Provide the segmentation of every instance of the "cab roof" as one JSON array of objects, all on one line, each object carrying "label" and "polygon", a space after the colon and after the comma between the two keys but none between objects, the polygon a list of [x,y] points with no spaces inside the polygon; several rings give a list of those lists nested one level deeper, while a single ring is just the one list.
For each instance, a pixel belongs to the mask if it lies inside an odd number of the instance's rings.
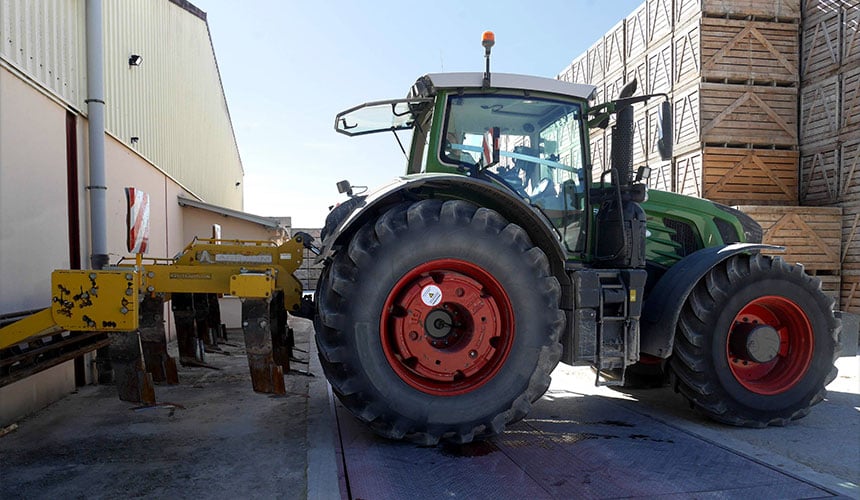
[{"label": "cab roof", "polygon": [[[491,73],[491,88],[520,89],[558,94],[588,100],[597,88],[592,85],[567,82],[551,78],[505,73]],[[425,75],[421,80],[428,80],[432,87],[430,95],[438,88],[482,88],[484,74],[480,72],[456,72],[454,73],[433,73]]]}]

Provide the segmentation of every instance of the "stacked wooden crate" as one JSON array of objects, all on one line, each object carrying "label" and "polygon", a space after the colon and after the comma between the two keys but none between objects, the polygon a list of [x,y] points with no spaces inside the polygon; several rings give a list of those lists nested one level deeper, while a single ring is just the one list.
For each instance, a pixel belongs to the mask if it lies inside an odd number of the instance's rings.
[{"label": "stacked wooden crate", "polygon": [[817,277],[821,282],[822,290],[839,302],[841,280],[840,267],[842,232],[842,210],[838,207],[821,207],[767,206],[736,206],[761,224],[764,232],[763,243],[786,247],[784,252],[763,252],[766,254],[778,256],[791,263],[802,263],[806,272]]},{"label": "stacked wooden crate", "polygon": [[[294,276],[300,281],[305,292],[315,291],[323,267],[322,263],[315,263],[315,255],[306,248],[303,253],[303,264],[294,272]],[[317,228],[290,228],[291,236],[299,232],[303,232],[311,235],[315,240],[315,245],[321,245],[321,240],[320,235],[321,229]]]},{"label": "stacked wooden crate", "polygon": [[800,200],[801,204],[842,208],[842,250],[839,256],[842,270],[842,284],[841,303],[843,310],[860,314],[860,3],[856,0],[804,0],[801,39],[800,161]]},{"label": "stacked wooden crate", "polygon": [[[798,169],[801,141],[798,132],[801,56],[800,52],[801,0],[647,0],[559,75],[560,79],[588,83],[598,86],[596,102],[613,99],[622,85],[636,77],[640,93],[666,93],[673,103],[674,155],[672,161],[661,161],[656,146],[658,137],[659,101],[636,109],[635,120],[634,164],[651,166],[650,187],[702,197],[730,205],[741,205],[764,225],[766,241],[790,247],[786,258],[805,263],[808,271],[822,278],[824,289],[838,299],[840,282],[840,238],[833,239],[833,223],[839,220],[839,210],[809,210],[799,205]],[[592,130],[591,149],[596,175],[609,166],[611,131]],[[814,256],[807,250],[826,246],[828,251]],[[624,38],[624,53],[618,54],[615,48],[619,39]],[[772,219],[778,213],[786,219]]]},{"label": "stacked wooden crate", "polygon": [[[672,99],[675,129],[675,159],[661,162],[656,146],[659,128],[659,100],[636,108],[634,164],[651,166],[653,188],[670,190],[733,204],[797,205],[797,115],[799,0],[648,0],[599,40],[559,75],[560,79],[597,85],[596,102],[615,98],[622,85],[636,77],[640,93],[665,93]],[[599,171],[608,166],[612,130],[600,131],[592,131],[592,159]],[[750,189],[749,185],[761,185],[764,189]]]}]

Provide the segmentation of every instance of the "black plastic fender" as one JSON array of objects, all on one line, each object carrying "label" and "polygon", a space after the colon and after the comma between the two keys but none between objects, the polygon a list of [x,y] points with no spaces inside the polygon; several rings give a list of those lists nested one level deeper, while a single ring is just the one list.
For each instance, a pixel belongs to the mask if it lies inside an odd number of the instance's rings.
[{"label": "black plastic fender", "polygon": [[661,358],[667,358],[672,354],[676,326],[683,306],[694,287],[714,266],[736,254],[742,253],[759,252],[763,250],[784,250],[784,247],[762,244],[737,243],[729,245],[709,247],[696,251],[683,259],[669,269],[649,293],[644,304],[644,309],[641,321],[640,352]]},{"label": "black plastic fender", "polygon": [[563,286],[569,282],[563,269],[566,256],[559,238],[550,223],[524,200],[509,190],[490,181],[456,174],[417,174],[398,178],[378,189],[356,204],[349,215],[338,214],[337,220],[331,220],[333,227],[328,227],[331,217],[326,222],[326,233],[317,262],[321,262],[328,258],[341,246],[345,245],[356,231],[367,222],[374,219],[390,207],[401,202],[431,198],[448,199],[460,199],[473,202],[480,207],[490,208],[498,212],[511,222],[523,228],[535,244],[547,254],[553,273]]}]

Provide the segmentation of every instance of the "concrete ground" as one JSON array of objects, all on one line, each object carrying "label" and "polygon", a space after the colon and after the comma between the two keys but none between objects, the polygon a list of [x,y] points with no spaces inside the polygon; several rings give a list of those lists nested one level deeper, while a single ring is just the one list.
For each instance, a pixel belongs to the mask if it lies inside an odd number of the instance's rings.
[{"label": "concrete ground", "polygon": [[[0,498],[250,498],[306,498],[306,466],[307,460],[306,421],[309,376],[291,375],[286,377],[287,396],[262,395],[252,392],[241,332],[231,332],[223,354],[207,354],[207,362],[222,369],[180,367],[180,385],[156,387],[157,406],[143,407],[117,399],[114,386],[88,386],[18,423],[18,429],[0,439]],[[298,348],[307,351],[310,328],[306,325],[296,329]]]},{"label": "concrete ground", "polygon": [[[142,408],[116,399],[113,386],[87,387],[19,422],[17,430],[0,439],[0,498],[116,498],[120,497],[231,498],[338,498],[343,471],[332,401],[317,362],[310,365],[315,378],[296,374],[286,377],[288,395],[282,398],[252,393],[240,334],[232,334],[229,355],[210,354],[206,360],[222,369],[180,368],[180,386],[157,386],[158,406]],[[784,428],[742,429],[716,424],[689,410],[682,398],[667,389],[622,391],[594,387],[591,370],[560,366],[553,375],[553,389],[617,400],[630,409],[682,432],[850,498],[860,497],[860,356],[839,359],[840,376],[828,387],[831,394],[806,417]],[[312,327],[309,321],[292,319],[299,349],[308,350]]]},{"label": "concrete ground", "polygon": [[741,428],[720,424],[690,409],[688,402],[669,388],[632,390],[593,386],[594,376],[590,369],[573,368],[560,365],[553,374],[553,381],[550,390],[564,388],[588,396],[608,397],[625,402],[624,407],[708,442],[779,470],[849,497],[860,498],[860,356],[840,357],[836,363],[839,373],[836,379],[828,385],[827,399],[814,407],[809,415],[784,427],[769,427],[762,429]]}]

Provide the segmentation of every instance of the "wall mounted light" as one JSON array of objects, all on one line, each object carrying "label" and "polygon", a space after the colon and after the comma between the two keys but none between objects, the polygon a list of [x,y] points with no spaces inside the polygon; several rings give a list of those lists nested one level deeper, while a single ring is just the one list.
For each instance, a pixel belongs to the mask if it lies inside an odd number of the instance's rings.
[{"label": "wall mounted light", "polygon": [[236,187],[240,186],[241,182],[236,182],[235,185]]},{"label": "wall mounted light", "polygon": [[132,136],[130,139],[131,144],[137,144],[139,141],[139,137],[135,136]]},{"label": "wall mounted light", "polygon": [[142,64],[143,58],[141,55],[135,54],[133,54],[129,56],[128,62],[129,66],[139,66]]}]

